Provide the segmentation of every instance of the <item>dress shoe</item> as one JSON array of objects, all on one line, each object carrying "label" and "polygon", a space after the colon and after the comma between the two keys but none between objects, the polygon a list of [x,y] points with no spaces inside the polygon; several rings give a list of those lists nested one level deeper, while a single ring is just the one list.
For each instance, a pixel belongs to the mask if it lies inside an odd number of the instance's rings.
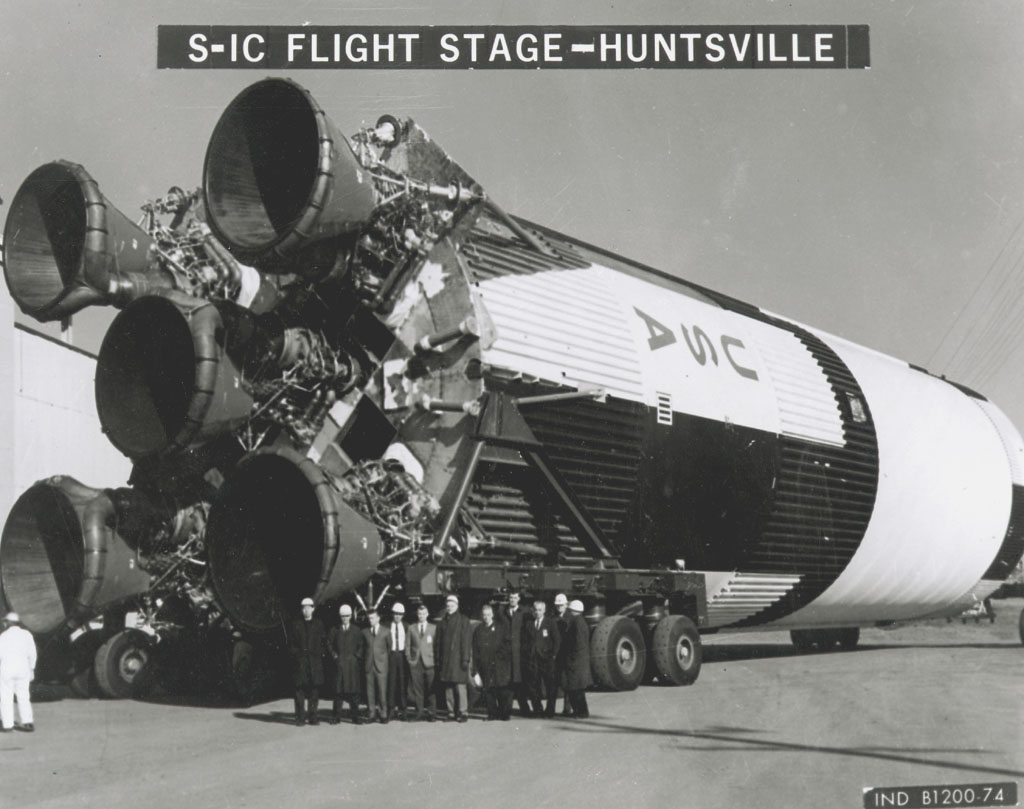
[{"label": "dress shoe", "polygon": [[316,726],[320,724],[320,722],[319,718],[314,716],[314,717],[310,718],[309,723],[309,725],[314,726]]},{"label": "dress shoe", "polygon": [[34,727],[33,723],[28,723],[21,726],[21,729],[26,732],[34,732]]},{"label": "dress shoe", "polygon": [[305,722],[304,718],[300,716],[294,718],[294,724],[299,727],[304,726]]},{"label": "dress shoe", "polygon": [[468,721],[468,716],[464,714],[462,714],[457,717],[457,722],[462,723],[464,723]]},{"label": "dress shoe", "polygon": [[435,722],[435,716],[433,713],[429,714],[428,713],[427,720],[429,722]]},{"label": "dress shoe", "polygon": [[13,727],[11,728],[0,728],[0,732],[5,733],[9,733],[13,732],[14,728]]}]

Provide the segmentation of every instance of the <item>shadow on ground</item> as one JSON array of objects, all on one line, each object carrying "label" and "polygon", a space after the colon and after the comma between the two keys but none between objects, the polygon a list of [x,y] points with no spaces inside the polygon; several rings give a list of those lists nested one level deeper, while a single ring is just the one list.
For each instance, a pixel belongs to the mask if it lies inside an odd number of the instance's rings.
[{"label": "shadow on ground", "polygon": [[934,755],[991,755],[1000,751],[989,749],[939,748],[841,747],[797,743],[763,737],[767,731],[750,728],[719,727],[713,726],[703,730],[677,730],[637,727],[595,721],[591,719],[567,724],[561,729],[570,733],[614,733],[641,736],[657,736],[677,740],[684,743],[691,740],[716,743],[699,745],[683,744],[681,749],[747,754],[754,752],[789,752],[881,760],[961,771],[1018,777],[1024,776],[1024,770],[1015,770],[961,761],[951,761],[928,757]]}]

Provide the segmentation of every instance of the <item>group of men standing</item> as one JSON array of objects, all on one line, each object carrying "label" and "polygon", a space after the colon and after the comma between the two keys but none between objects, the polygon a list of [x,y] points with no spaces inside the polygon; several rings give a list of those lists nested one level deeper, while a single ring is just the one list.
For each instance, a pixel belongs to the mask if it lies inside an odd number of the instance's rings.
[{"label": "group of men standing", "polygon": [[384,625],[376,608],[367,612],[368,628],[354,626],[352,607],[343,604],[339,610],[340,624],[326,633],[314,614],[314,602],[308,598],[302,601],[302,618],[293,623],[289,633],[295,690],[295,724],[317,724],[319,688],[324,684],[323,652],[325,648],[336,663],[332,724],[342,720],[344,703],[348,701],[350,721],[362,724],[359,706],[364,683],[369,721],[407,720],[409,693],[414,705],[413,721],[436,721],[436,694],[441,691],[448,715],[460,723],[468,720],[468,684],[471,679],[484,695],[488,719],[509,720],[515,697],[524,716],[553,717],[559,686],[566,694],[563,716],[588,717],[585,689],[590,685],[589,631],[580,601],[569,602],[562,593],[555,598],[556,617],[547,616],[544,599],[535,600],[532,613],[520,606],[520,594],[513,592],[498,612],[490,603],[481,608],[481,623],[474,628],[468,616],[459,611],[459,598],[453,594],[446,596],[445,615],[436,625],[430,621],[426,604],[417,605],[415,622],[405,623],[405,606],[398,601],[392,606],[391,621]]}]

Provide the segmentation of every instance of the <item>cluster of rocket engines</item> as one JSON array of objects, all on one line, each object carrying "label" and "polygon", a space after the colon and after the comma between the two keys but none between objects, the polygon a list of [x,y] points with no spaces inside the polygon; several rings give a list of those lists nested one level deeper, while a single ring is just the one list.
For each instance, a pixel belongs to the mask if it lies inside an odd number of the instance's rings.
[{"label": "cluster of rocket engines", "polygon": [[[326,601],[410,560],[447,553],[433,548],[432,524],[440,504],[423,484],[424,470],[404,445],[385,453],[395,435],[380,396],[383,360],[402,356],[420,378],[406,412],[426,419],[449,406],[433,355],[455,346],[460,354],[479,338],[468,296],[438,313],[401,299],[435,245],[450,236],[470,209],[485,203],[483,193],[414,123],[386,117],[347,140],[307,92],[291,81],[274,79],[251,85],[228,106],[210,140],[201,192],[177,189],[143,207],[144,219],[136,225],[109,202],[83,166],[61,160],[43,165],[23,182],[11,204],[5,228],[5,275],[11,295],[23,311],[41,321],[64,319],[90,304],[120,308],[104,339],[96,366],[96,406],[104,434],[134,463],[129,487],[97,491],[67,476],[40,481],[18,499],[4,527],[0,565],[4,596],[32,631],[44,634],[76,626],[127,599],[150,620],[169,598],[184,599],[197,611],[228,615],[239,628],[262,631],[280,624],[282,606],[309,594]],[[478,381],[466,382],[459,407],[478,393]]]},{"label": "cluster of rocket engines", "polygon": [[[286,79],[266,79],[243,90],[222,114],[209,143],[200,192],[177,190],[145,206],[138,226],[109,203],[83,167],[60,160],[29,174],[10,206],[4,243],[7,286],[20,309],[42,321],[62,319],[91,304],[118,307],[96,362],[96,405],[104,433],[134,464],[128,487],[96,490],[64,476],[38,482],[15,503],[0,540],[0,577],[5,600],[37,634],[75,627],[113,605],[129,602],[154,626],[170,601],[252,632],[271,630],[305,595],[323,603],[371,586],[402,588],[407,571],[470,565],[503,569],[694,571],[705,580],[701,601],[691,616],[701,629],[848,627],[955,612],[990,594],[1024,554],[1024,442],[1005,416],[979,394],[883,355],[507,215],[414,122],[387,117],[345,139],[305,89]],[[634,587],[625,576],[607,594],[610,612],[635,602],[657,615],[655,584]],[[580,576],[580,597],[600,594]]]}]

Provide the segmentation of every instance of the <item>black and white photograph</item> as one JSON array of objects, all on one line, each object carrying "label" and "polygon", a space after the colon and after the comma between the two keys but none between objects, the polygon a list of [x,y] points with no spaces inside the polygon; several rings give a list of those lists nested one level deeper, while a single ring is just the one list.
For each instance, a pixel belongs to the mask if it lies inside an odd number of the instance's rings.
[{"label": "black and white photograph", "polygon": [[1014,2],[518,2],[384,2],[8,1],[0,6],[0,258],[0,805],[27,807],[723,807],[1017,807],[1024,770],[1024,57],[1024,7]]}]

